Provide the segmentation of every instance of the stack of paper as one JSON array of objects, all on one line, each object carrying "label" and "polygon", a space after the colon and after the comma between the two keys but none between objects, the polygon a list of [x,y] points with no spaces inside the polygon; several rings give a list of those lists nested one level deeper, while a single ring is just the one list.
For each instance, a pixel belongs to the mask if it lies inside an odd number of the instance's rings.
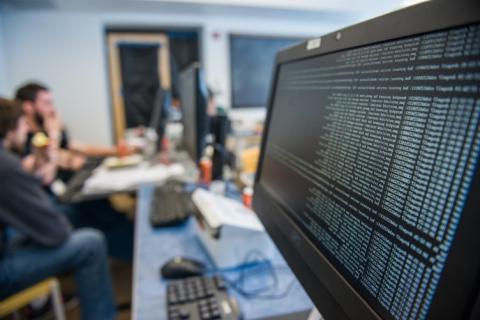
[{"label": "stack of paper", "polygon": [[100,168],[89,178],[85,181],[84,188],[84,192],[87,193],[92,191],[105,190],[119,191],[124,190],[133,189],[141,185],[148,184],[161,184],[170,177],[183,174],[184,170],[183,166],[179,164],[165,165],[160,164],[153,166],[140,166],[132,168],[119,169],[115,170],[108,170],[104,168]]}]

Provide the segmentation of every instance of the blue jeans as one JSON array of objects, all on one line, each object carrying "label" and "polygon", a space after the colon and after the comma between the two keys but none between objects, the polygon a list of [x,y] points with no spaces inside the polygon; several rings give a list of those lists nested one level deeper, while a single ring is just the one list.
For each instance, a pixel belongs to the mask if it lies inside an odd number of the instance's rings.
[{"label": "blue jeans", "polygon": [[75,273],[76,287],[81,307],[82,319],[113,319],[116,313],[112,288],[111,278],[109,270],[104,236],[99,232],[93,229],[80,229],[73,232],[63,244],[57,247],[49,248],[36,245],[21,246],[14,248],[8,248],[0,258],[0,299],[19,291],[49,277],[70,271]]}]

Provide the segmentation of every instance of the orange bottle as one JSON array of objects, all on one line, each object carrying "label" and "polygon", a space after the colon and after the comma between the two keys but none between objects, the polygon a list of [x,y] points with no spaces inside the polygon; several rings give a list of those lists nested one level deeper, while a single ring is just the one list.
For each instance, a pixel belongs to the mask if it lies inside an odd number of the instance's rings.
[{"label": "orange bottle", "polygon": [[245,187],[243,190],[242,195],[242,201],[245,206],[251,209],[252,209],[253,195],[253,188],[249,187]]},{"label": "orange bottle", "polygon": [[212,160],[207,157],[203,157],[200,161],[200,182],[206,184],[210,184],[212,180]]}]

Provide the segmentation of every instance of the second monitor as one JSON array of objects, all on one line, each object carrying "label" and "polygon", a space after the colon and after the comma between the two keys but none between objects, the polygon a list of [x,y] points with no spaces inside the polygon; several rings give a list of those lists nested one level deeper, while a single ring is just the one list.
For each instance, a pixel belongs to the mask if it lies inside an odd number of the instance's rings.
[{"label": "second monitor", "polygon": [[198,163],[202,155],[205,145],[205,139],[208,132],[208,117],[207,113],[208,97],[208,91],[204,76],[202,69],[198,63],[194,63],[180,74],[180,96],[182,109],[183,133],[183,137],[182,144],[194,161]]}]

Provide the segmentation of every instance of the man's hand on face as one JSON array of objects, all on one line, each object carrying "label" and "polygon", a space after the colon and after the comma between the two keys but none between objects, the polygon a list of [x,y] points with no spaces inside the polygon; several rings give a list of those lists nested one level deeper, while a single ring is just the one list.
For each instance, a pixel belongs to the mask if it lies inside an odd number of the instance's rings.
[{"label": "man's hand on face", "polygon": [[54,135],[55,136],[58,136],[62,130],[63,128],[63,122],[62,122],[60,117],[57,112],[53,109],[52,109],[42,114],[42,115],[44,123],[44,128],[50,136],[55,139]]}]

